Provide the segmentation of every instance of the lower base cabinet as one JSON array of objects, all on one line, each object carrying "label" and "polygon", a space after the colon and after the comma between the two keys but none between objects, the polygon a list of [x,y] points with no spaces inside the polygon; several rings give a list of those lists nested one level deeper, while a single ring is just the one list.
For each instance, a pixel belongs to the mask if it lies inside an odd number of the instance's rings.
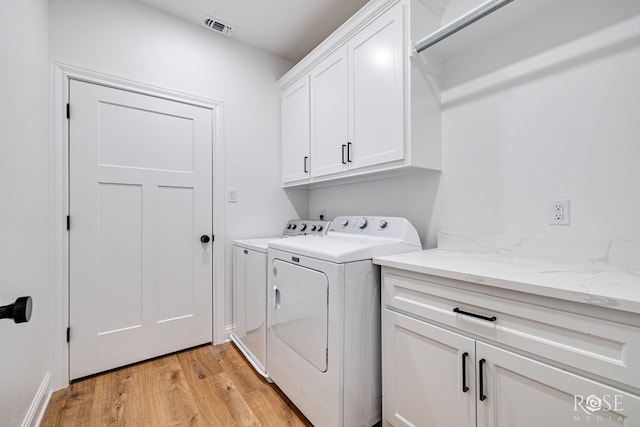
[{"label": "lower base cabinet", "polygon": [[568,371],[517,352],[484,341],[468,331],[442,327],[411,314],[397,311],[387,305],[383,310],[383,426],[463,427],[501,427],[640,426],[640,396]]},{"label": "lower base cabinet", "polygon": [[[383,316],[383,417],[388,425],[401,426],[433,426],[468,427],[475,426],[476,415],[474,378],[467,369],[473,367],[475,348],[474,340],[398,313],[385,308]],[[462,358],[465,353],[466,386],[468,390],[463,392]]]}]

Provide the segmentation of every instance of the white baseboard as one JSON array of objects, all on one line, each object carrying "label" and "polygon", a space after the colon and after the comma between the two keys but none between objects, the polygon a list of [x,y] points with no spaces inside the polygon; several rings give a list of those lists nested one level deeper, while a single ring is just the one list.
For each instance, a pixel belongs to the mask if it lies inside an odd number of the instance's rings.
[{"label": "white baseboard", "polygon": [[225,342],[229,342],[231,339],[230,337],[231,335],[234,331],[236,327],[236,325],[235,324],[231,324],[229,325],[225,325]]},{"label": "white baseboard", "polygon": [[22,427],[35,427],[39,426],[41,422],[49,402],[52,392],[50,384],[51,382],[51,375],[48,371],[44,377],[39,388],[38,389],[23,421]]}]

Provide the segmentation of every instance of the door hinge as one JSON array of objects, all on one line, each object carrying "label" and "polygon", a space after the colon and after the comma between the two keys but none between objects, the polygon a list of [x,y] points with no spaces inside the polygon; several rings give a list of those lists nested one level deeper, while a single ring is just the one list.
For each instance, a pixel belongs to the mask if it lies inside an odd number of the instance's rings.
[{"label": "door hinge", "polygon": [[66,118],[69,119],[70,119],[70,105],[68,102],[66,105]]},{"label": "door hinge", "polygon": [[70,217],[68,214],[66,217],[66,230],[70,230]]},{"label": "door hinge", "polygon": [[69,326],[66,330],[66,342],[69,343],[70,341],[70,328]]}]

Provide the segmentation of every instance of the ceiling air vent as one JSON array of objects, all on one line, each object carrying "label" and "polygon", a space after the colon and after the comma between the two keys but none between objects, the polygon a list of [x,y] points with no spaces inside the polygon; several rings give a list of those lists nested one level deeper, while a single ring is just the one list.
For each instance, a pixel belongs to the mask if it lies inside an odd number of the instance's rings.
[{"label": "ceiling air vent", "polygon": [[211,30],[217,32],[226,36],[229,37],[234,30],[236,28],[212,17],[205,15],[202,21],[202,26]]}]

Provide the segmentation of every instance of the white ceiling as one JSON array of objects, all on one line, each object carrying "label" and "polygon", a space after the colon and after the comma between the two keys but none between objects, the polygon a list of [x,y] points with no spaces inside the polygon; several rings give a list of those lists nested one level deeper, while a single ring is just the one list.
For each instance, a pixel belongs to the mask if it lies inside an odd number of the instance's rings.
[{"label": "white ceiling", "polygon": [[[200,25],[203,15],[208,15],[236,28],[230,37],[257,47],[293,62],[297,62],[302,58],[364,5],[369,0],[180,0],[138,0]],[[225,36],[212,33],[212,36],[221,37]]]}]

